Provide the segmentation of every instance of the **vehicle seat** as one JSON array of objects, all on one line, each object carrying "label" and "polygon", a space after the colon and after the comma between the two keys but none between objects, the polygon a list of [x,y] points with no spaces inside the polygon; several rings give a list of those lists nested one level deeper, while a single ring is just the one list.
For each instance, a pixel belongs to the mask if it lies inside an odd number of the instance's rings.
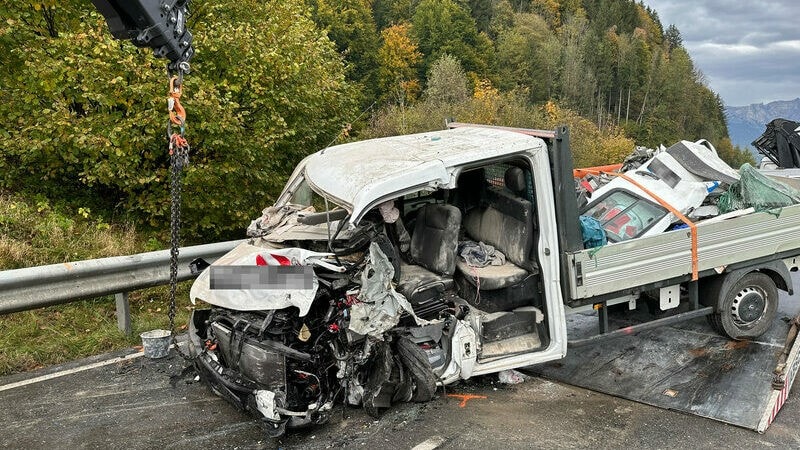
[{"label": "vehicle seat", "polygon": [[481,298],[485,300],[495,299],[495,305],[489,301],[481,302],[480,308],[486,311],[500,311],[531,304],[530,300],[538,288],[535,276],[538,272],[538,268],[532,256],[536,231],[533,218],[533,204],[523,197],[527,189],[527,185],[524,171],[517,167],[510,167],[504,175],[505,187],[488,187],[481,207],[470,210],[465,216],[463,225],[467,235],[471,239],[489,244],[506,255],[506,263],[500,266],[471,267],[460,256],[457,261],[457,280],[461,297],[474,301]]},{"label": "vehicle seat", "polygon": [[416,219],[410,245],[411,264],[402,263],[397,290],[407,298],[416,310],[431,301],[437,301],[443,292],[454,285],[452,277],[456,268],[458,237],[461,220],[461,212],[456,206],[441,204],[429,204],[420,209]]},{"label": "vehicle seat", "polygon": [[452,203],[465,213],[475,207],[479,206],[481,200],[484,196],[488,184],[486,180],[486,176],[485,169],[479,168],[461,173],[458,178],[458,184],[455,190],[455,194]]},{"label": "vehicle seat", "polygon": [[526,197],[527,185],[524,171],[518,167],[511,167],[504,173],[504,180],[505,188],[513,194],[524,199]]}]

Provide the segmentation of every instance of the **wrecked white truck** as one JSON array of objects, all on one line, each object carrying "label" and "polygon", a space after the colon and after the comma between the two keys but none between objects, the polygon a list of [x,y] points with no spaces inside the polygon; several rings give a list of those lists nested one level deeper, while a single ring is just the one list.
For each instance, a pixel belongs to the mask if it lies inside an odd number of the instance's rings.
[{"label": "wrecked white truck", "polygon": [[[195,310],[189,324],[189,345],[202,378],[219,395],[261,419],[271,437],[281,435],[288,428],[325,422],[335,402],[362,406],[374,414],[396,402],[431,400],[438,387],[475,376],[564,358],[568,348],[566,314],[597,310],[600,333],[568,343],[578,345],[706,315],[716,330],[734,339],[752,339],[767,330],[775,315],[779,289],[792,292],[790,272],[797,270],[800,251],[800,206],[788,206],[765,213],[746,208],[705,220],[687,218],[712,190],[738,184],[738,173],[709,156],[701,170],[685,171],[702,152],[680,150],[655,157],[639,168],[597,189],[588,201],[579,206],[566,127],[554,132],[452,124],[449,130],[347,143],[309,155],[299,164],[276,203],[247,229],[251,238],[204,270],[191,288],[191,298],[211,304],[211,309]],[[681,312],[623,329],[609,330],[607,307],[621,303],[633,308],[644,297],[661,309]],[[600,222],[606,241],[586,247],[580,215]],[[684,221],[688,228],[663,231]]]}]

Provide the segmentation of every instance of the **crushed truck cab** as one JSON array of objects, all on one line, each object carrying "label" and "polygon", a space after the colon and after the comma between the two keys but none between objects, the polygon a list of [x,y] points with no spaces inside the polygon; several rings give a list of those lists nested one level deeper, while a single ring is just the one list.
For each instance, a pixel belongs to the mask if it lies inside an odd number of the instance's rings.
[{"label": "crushed truck cab", "polygon": [[[270,435],[277,436],[289,428],[325,422],[335,402],[361,405],[375,415],[395,402],[431,400],[438,387],[474,376],[563,359],[568,348],[567,314],[597,311],[600,333],[570,343],[578,345],[709,314],[716,329],[739,339],[753,336],[774,319],[777,289],[792,290],[788,270],[797,270],[793,258],[800,253],[800,237],[778,241],[779,230],[800,228],[800,209],[786,207],[776,221],[766,213],[745,214],[699,226],[699,246],[681,230],[627,240],[592,249],[584,249],[567,129],[554,132],[451,124],[452,129],[343,144],[312,153],[299,164],[276,202],[248,227],[249,240],[204,270],[191,289],[191,299],[212,305],[210,309],[196,310],[190,321],[190,345],[200,375],[220,395],[259,418]],[[617,331],[609,329],[607,307],[623,303],[631,306],[655,294],[661,296],[659,308],[672,314]],[[693,275],[692,254],[700,255],[698,276]],[[759,242],[771,245],[753,253]]]}]

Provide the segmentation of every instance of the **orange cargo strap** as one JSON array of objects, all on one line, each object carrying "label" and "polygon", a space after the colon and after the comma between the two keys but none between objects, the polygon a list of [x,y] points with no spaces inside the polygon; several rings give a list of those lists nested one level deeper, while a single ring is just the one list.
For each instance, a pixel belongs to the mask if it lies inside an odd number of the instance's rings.
[{"label": "orange cargo strap", "polygon": [[620,170],[623,164],[619,164],[607,165],[584,168],[574,169],[573,172],[573,177],[578,178],[582,178],[589,174],[596,175],[602,172],[606,173],[613,172]]},{"label": "orange cargo strap", "polygon": [[[635,180],[622,173],[614,172],[607,172],[608,175],[617,176],[629,182],[647,194],[679,219],[689,227],[691,232],[691,245],[692,281],[698,280],[698,242],[696,225],[683,214],[667,202]],[[583,169],[588,173],[599,175],[602,170]]]}]

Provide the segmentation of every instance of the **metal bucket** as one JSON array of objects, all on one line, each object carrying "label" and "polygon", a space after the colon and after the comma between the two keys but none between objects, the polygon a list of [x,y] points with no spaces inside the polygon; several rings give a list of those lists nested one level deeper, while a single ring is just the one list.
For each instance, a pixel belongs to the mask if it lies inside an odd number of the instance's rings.
[{"label": "metal bucket", "polygon": [[158,329],[149,331],[140,334],[142,341],[144,356],[154,359],[158,358],[162,358],[168,355],[171,342],[171,332],[167,330]]}]

